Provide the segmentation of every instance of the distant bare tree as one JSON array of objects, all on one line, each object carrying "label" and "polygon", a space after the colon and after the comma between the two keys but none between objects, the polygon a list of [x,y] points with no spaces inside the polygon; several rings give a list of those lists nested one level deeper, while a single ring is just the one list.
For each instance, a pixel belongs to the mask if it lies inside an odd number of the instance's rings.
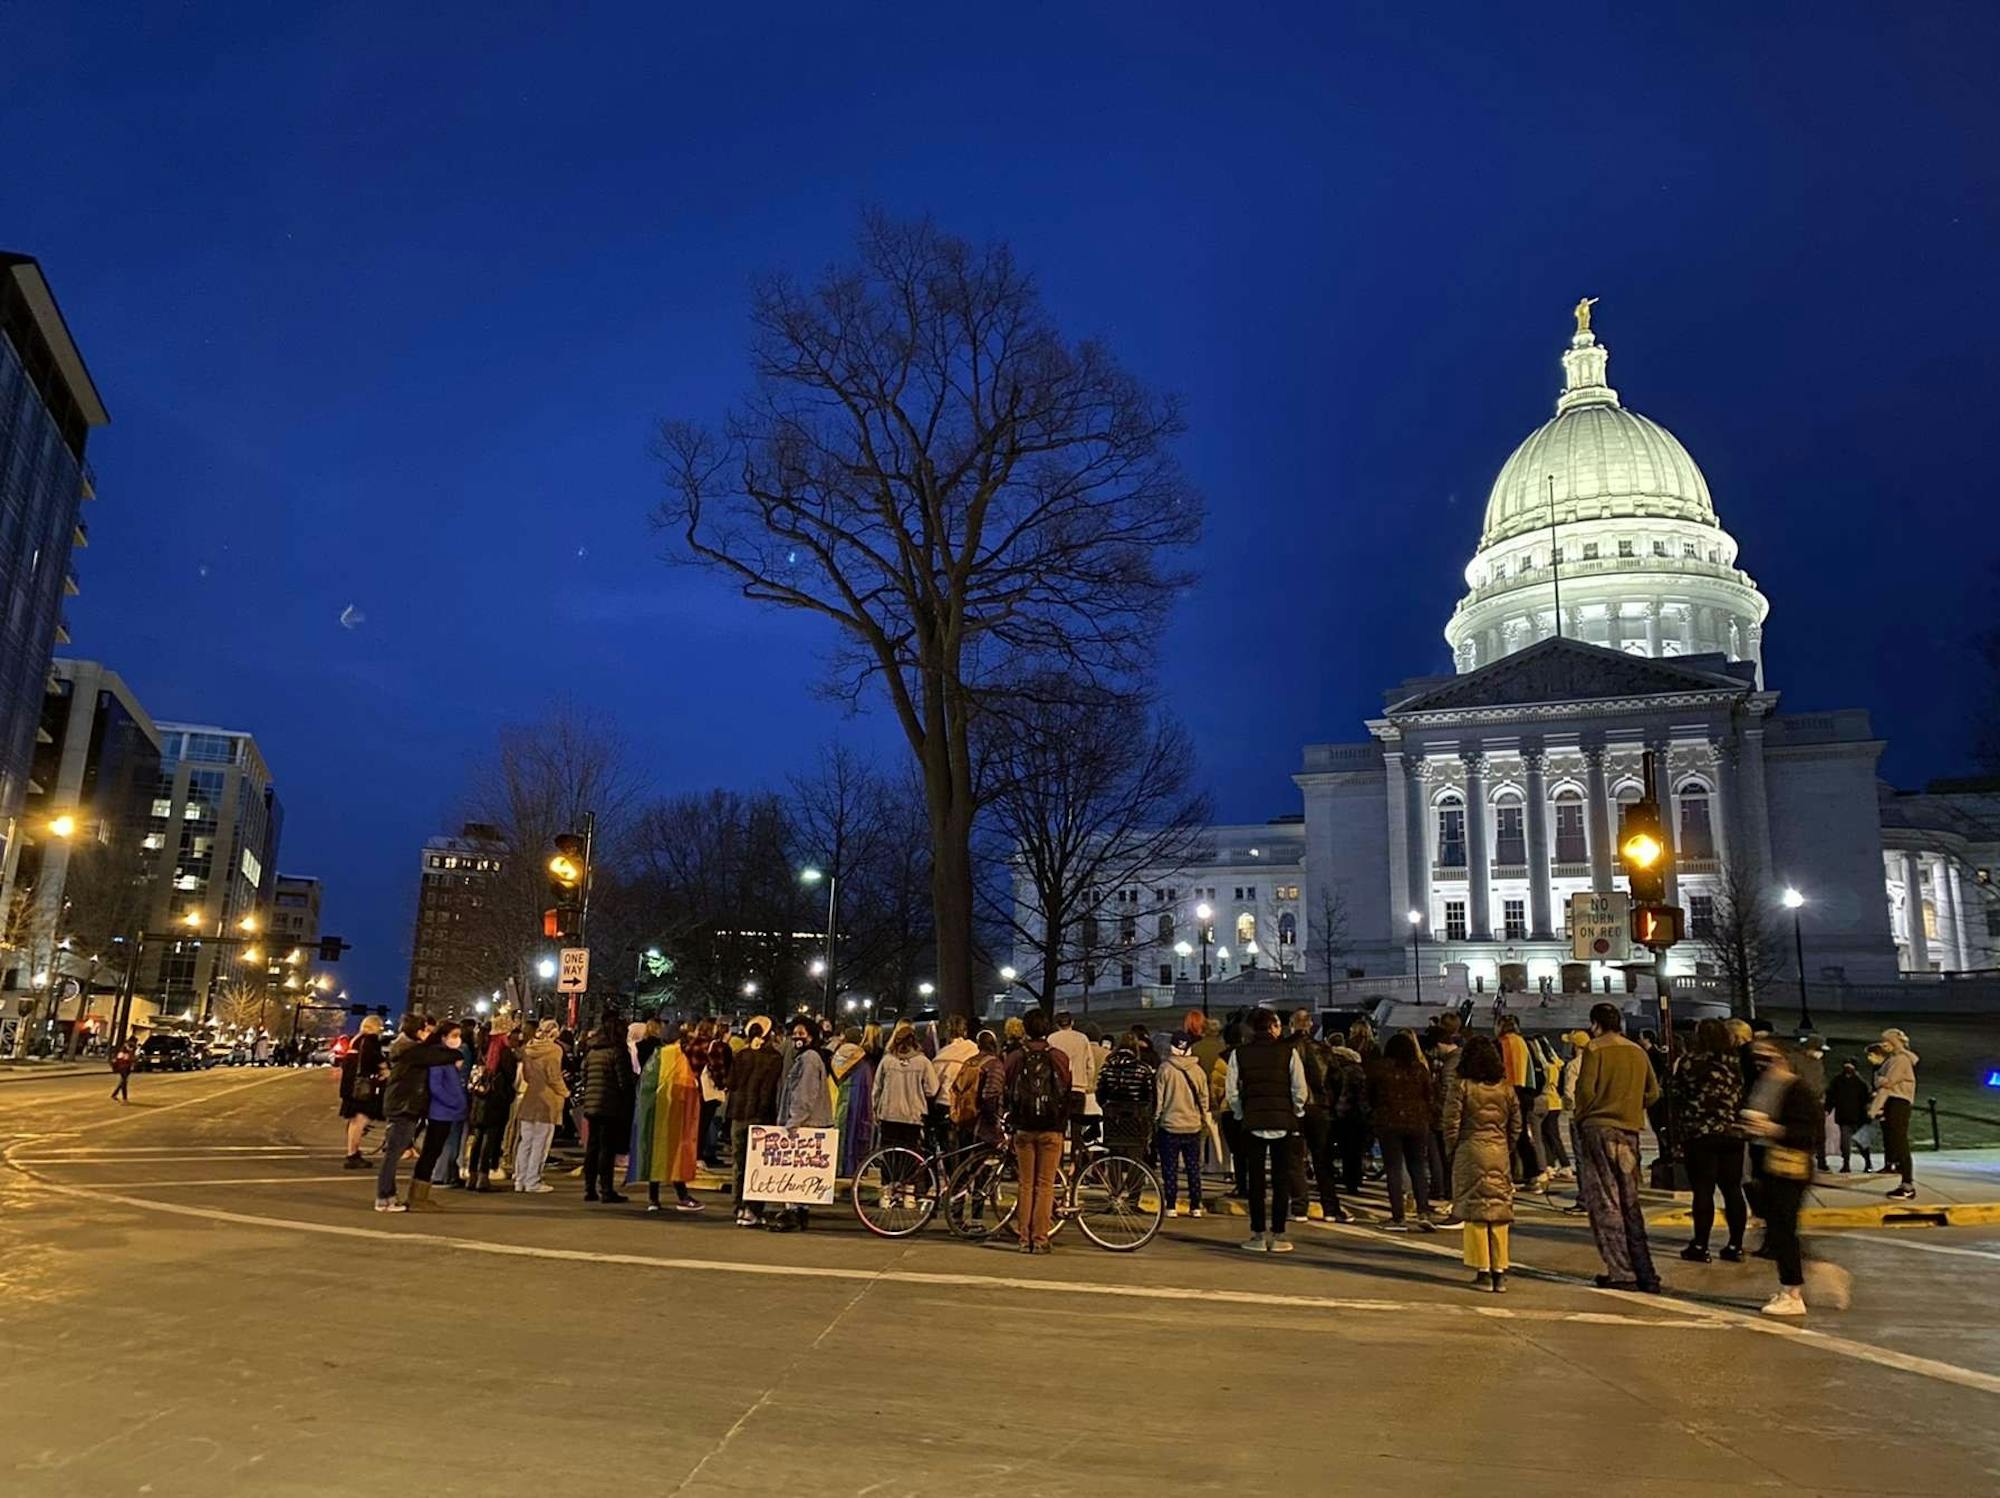
[{"label": "distant bare tree", "polygon": [[1309,958],[1320,968],[1323,977],[1327,1002],[1331,1005],[1335,983],[1343,974],[1343,959],[1351,949],[1349,918],[1344,893],[1329,882],[1315,888],[1308,923]]},{"label": "distant bare tree", "polygon": [[617,868],[641,788],[620,734],[599,714],[559,702],[538,722],[503,728],[491,756],[472,770],[465,799],[465,820],[492,825],[506,851],[501,870],[485,885],[462,945],[469,971],[444,975],[451,991],[480,992],[513,977],[523,993],[530,991],[535,963],[549,946],[541,927],[549,893],[543,864],[556,833],[581,830],[586,812],[596,815],[593,864],[608,875]]},{"label": "distant bare tree", "polygon": [[273,1022],[287,1006],[269,991],[262,973],[252,976],[232,976],[217,986],[212,1014],[217,1023],[226,1030],[239,1030],[261,1026],[276,1032],[282,1028]]},{"label": "distant bare tree", "polygon": [[1789,967],[1787,933],[1768,892],[1734,863],[1723,864],[1712,887],[1713,919],[1707,935],[1697,935],[1701,950],[1713,961],[1730,988],[1732,1015],[1747,1019],[1755,1016],[1760,995]]},{"label": "distant bare tree", "polygon": [[[1105,907],[1110,891],[1170,876],[1206,857],[1207,797],[1193,785],[1194,755],[1185,731],[1132,696],[1107,693],[1076,701],[1031,692],[987,718],[995,791],[987,818],[995,858],[1008,861],[1016,876],[995,916],[1021,945],[1035,952],[1037,996],[1044,1009],[1052,1008],[1057,987],[1096,962],[1135,952],[1175,933],[1158,925],[1168,910]],[[1106,916],[1117,921],[1115,946],[1103,930]]]},{"label": "distant bare tree", "polygon": [[725,575],[751,600],[819,614],[837,629],[834,679],[847,697],[878,682],[923,774],[940,1008],[971,1014],[974,932],[972,839],[977,809],[973,727],[991,680],[1051,668],[1087,681],[1145,658],[1167,605],[1184,580],[1168,560],[1199,533],[1199,506],[1169,449],[1182,424],[1176,403],[1150,394],[1096,342],[1066,342],[1005,246],[978,249],[930,224],[866,216],[855,262],[829,270],[810,288],[773,275],[755,286],[752,314],[755,391],[719,432],[677,421],[662,424],[660,451],[670,494],[656,518],[680,538],[679,558]]}]

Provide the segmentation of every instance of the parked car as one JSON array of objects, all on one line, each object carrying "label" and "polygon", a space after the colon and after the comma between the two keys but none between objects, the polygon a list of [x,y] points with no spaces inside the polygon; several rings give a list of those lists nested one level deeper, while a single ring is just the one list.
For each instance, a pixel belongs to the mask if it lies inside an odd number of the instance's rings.
[{"label": "parked car", "polygon": [[188,1036],[176,1034],[151,1035],[141,1044],[136,1059],[137,1069],[155,1071],[191,1071],[199,1069],[201,1063],[192,1040]]}]

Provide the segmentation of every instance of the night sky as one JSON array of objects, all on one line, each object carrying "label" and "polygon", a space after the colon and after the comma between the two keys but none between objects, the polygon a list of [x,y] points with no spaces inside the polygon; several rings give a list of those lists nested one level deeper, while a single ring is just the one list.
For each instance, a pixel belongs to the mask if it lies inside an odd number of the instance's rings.
[{"label": "night sky", "polygon": [[616,715],[658,791],[778,784],[831,736],[895,752],[884,715],[847,719],[812,695],[821,630],[658,563],[651,430],[661,415],[712,417],[743,384],[747,278],[773,265],[810,272],[842,253],[865,203],[1014,243],[1069,331],[1103,335],[1138,373],[1187,399],[1186,461],[1211,505],[1200,582],[1163,642],[1163,671],[1228,818],[1286,813],[1302,742],[1359,737],[1385,686],[1450,666],[1442,638],[1494,473],[1516,442],[1551,413],[1572,303],[1590,293],[1622,396],[1687,443],[1771,605],[1766,674],[1791,708],[1869,707],[1899,784],[1965,767],[1977,630],[1994,620],[1996,256],[2000,10],[1989,4],[1706,6],[819,5],[586,7],[558,27],[538,5],[8,6],[0,20],[0,245],[40,256],[114,418],[91,444],[99,481],[70,650],[112,664],[158,717],[210,720],[257,734],[287,802],[284,870],[322,876],[357,998],[401,1004],[419,844],[452,814],[467,758],[565,693]]}]

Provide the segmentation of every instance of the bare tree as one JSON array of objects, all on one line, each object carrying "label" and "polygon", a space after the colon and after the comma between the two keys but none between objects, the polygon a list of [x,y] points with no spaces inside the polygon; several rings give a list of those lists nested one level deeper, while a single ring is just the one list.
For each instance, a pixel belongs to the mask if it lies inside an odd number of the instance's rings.
[{"label": "bare tree", "polygon": [[212,1013],[218,1024],[225,1030],[238,1030],[261,1026],[275,1030],[281,1028],[272,1022],[280,1018],[285,1007],[282,1001],[275,1002],[260,972],[254,976],[233,975],[217,986]]},{"label": "bare tree", "polygon": [[1151,395],[1096,342],[1067,343],[1005,246],[978,249],[925,221],[896,222],[875,213],[865,217],[855,262],[828,270],[811,288],[774,275],[756,285],[752,312],[755,391],[719,432],[680,422],[663,423],[660,448],[670,495],[656,517],[681,538],[680,558],[719,572],[753,600],[819,614],[838,630],[833,679],[847,697],[879,682],[924,776],[941,1008],[972,1012],[974,723],[990,680],[1051,666],[1085,679],[1124,671],[1147,654],[1166,606],[1183,581],[1166,559],[1198,536],[1200,507],[1169,449],[1182,424],[1176,402]]},{"label": "bare tree", "polygon": [[1330,882],[1316,888],[1308,922],[1309,957],[1320,969],[1324,980],[1326,1001],[1331,1005],[1336,980],[1342,975],[1343,959],[1351,949],[1349,917],[1344,893]]},{"label": "bare tree", "polygon": [[1747,1019],[1755,1015],[1760,994],[1789,967],[1786,935],[1768,893],[1736,863],[1724,863],[1712,885],[1713,916],[1708,931],[1692,933],[1729,985],[1732,1015]]},{"label": "bare tree", "polygon": [[477,993],[513,977],[522,993],[530,992],[534,965],[549,945],[542,933],[542,914],[549,901],[544,859],[557,833],[581,830],[586,813],[594,814],[593,866],[609,877],[617,869],[641,787],[619,735],[601,715],[560,702],[538,723],[503,728],[491,757],[473,768],[466,796],[466,820],[493,826],[506,853],[500,870],[481,890],[461,947],[468,971],[445,975],[453,989]]},{"label": "bare tree", "polygon": [[[1172,947],[1171,910],[1106,906],[1110,891],[1167,878],[1205,858],[1208,798],[1193,785],[1194,754],[1184,730],[1131,696],[1108,693],[1073,700],[1033,693],[987,718],[996,788],[987,819],[996,858],[1008,861],[1016,876],[996,917],[1020,944],[1035,952],[1037,996],[1043,1008],[1052,1008],[1057,987],[1088,965],[1163,941]],[[1117,944],[1110,945],[1102,927],[1107,916],[1116,921]]]}]

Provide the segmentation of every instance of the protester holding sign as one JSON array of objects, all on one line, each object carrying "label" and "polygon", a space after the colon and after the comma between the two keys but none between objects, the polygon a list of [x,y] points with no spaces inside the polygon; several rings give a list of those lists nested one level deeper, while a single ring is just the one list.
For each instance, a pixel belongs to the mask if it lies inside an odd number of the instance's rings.
[{"label": "protester holding sign", "polygon": [[[789,1032],[793,1051],[779,1099],[777,1123],[788,1129],[826,1129],[833,1124],[833,1106],[829,1087],[830,1073],[825,1052],[821,1049],[818,1029],[810,1017],[803,1017],[793,1022]],[[809,1210],[801,1203],[773,1216],[770,1229],[780,1232],[802,1230],[809,1226]]]}]

